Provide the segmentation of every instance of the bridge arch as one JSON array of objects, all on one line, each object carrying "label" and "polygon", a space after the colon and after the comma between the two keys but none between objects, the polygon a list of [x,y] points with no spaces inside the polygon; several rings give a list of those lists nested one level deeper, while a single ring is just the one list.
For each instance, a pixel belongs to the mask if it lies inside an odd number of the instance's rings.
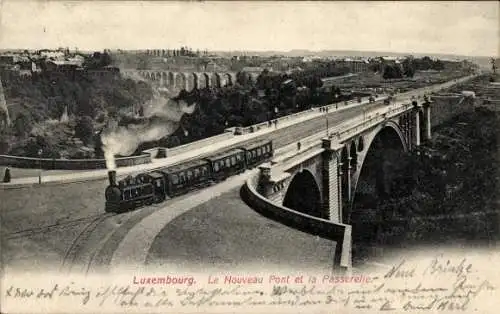
[{"label": "bridge arch", "polygon": [[390,213],[384,211],[387,197],[394,193],[394,188],[403,188],[408,179],[403,171],[405,158],[401,158],[408,150],[407,143],[401,127],[395,122],[389,121],[378,126],[365,136],[366,142],[365,149],[358,153],[358,167],[352,178],[352,196],[343,212],[343,223],[352,225],[352,253],[353,263],[357,263],[370,256],[370,247],[379,245],[385,242],[384,238],[383,225],[379,222],[387,220]]},{"label": "bridge arch", "polygon": [[192,74],[194,81],[194,85],[193,89],[198,89],[200,85],[199,84],[199,74],[197,73],[192,73]]},{"label": "bridge arch", "polygon": [[418,111],[419,119],[419,125],[420,137],[420,141],[423,141],[425,138],[426,134],[426,125],[424,112],[422,108],[421,107]]},{"label": "bridge arch", "polygon": [[356,142],[354,139],[350,144],[350,150],[349,157],[351,169],[355,169],[354,170],[357,168],[358,160],[358,154]]},{"label": "bridge arch", "polygon": [[210,86],[215,87],[221,87],[221,82],[219,73],[213,72],[211,76],[212,85]]},{"label": "bridge arch", "polygon": [[350,215],[355,207],[356,198],[361,194],[372,194],[376,193],[377,197],[383,197],[388,191],[391,182],[390,177],[398,170],[394,168],[392,162],[399,159],[402,155],[408,151],[408,145],[405,137],[403,131],[398,124],[392,121],[388,121],[375,128],[367,138],[367,142],[366,149],[358,154],[358,162],[357,171],[353,174],[351,190],[352,196],[349,203],[347,219],[344,223],[350,223]]},{"label": "bridge arch", "polygon": [[175,78],[175,88],[179,90],[182,90],[186,88],[186,77],[184,73],[176,73]]},{"label": "bridge arch", "polygon": [[204,79],[205,77],[206,87],[208,88],[213,87],[213,84],[211,76],[207,73],[203,73]]},{"label": "bridge arch", "polygon": [[363,136],[360,136],[358,139],[357,144],[358,142],[357,147],[357,151],[360,152],[364,150],[364,143]]},{"label": "bridge arch", "polygon": [[289,185],[283,201],[283,206],[303,213],[322,218],[328,218],[328,214],[322,208],[322,204],[320,188],[313,174],[308,169],[303,169],[293,177]]},{"label": "bridge arch", "polygon": [[168,80],[169,84],[166,86],[170,87],[173,87],[175,84],[175,74],[172,72],[168,72]]},{"label": "bridge arch", "polygon": [[227,77],[224,73],[220,73],[218,74],[220,81],[220,87],[226,87],[228,84]]},{"label": "bridge arch", "polygon": [[203,73],[196,73],[197,79],[197,88],[199,89],[203,89],[207,88],[207,85],[208,83],[206,75]]},{"label": "bridge arch", "polygon": [[185,85],[186,87],[186,91],[190,92],[191,91],[195,88],[196,84],[196,78],[194,73],[185,73],[186,81]]},{"label": "bridge arch", "polygon": [[168,74],[165,72],[161,72],[161,86],[168,86]]},{"label": "bridge arch", "polygon": [[342,200],[348,200],[348,194],[349,184],[348,179],[349,159],[349,152],[348,148],[345,144],[341,150],[340,157],[340,163],[341,161],[340,167],[341,183],[341,194]]},{"label": "bridge arch", "polygon": [[224,73],[223,75],[225,76],[227,84],[227,86],[231,86],[234,85],[234,82],[230,73]]}]

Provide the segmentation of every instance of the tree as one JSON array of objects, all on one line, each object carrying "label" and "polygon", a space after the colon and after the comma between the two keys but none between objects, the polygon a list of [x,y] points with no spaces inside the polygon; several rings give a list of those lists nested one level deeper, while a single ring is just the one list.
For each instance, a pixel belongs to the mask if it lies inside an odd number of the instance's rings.
[{"label": "tree", "polygon": [[101,137],[102,129],[94,138],[94,154],[96,158],[100,158],[104,157],[103,145]]},{"label": "tree", "polygon": [[439,71],[444,70],[445,66],[444,68],[444,63],[440,60],[439,59],[434,62],[433,61],[432,68],[432,69],[437,70]]},{"label": "tree", "polygon": [[101,67],[109,66],[112,62],[112,59],[109,53],[105,51],[100,56],[99,63]]},{"label": "tree", "polygon": [[403,62],[403,74],[407,77],[413,77],[415,73],[415,66],[412,58],[406,58]]},{"label": "tree", "polygon": [[20,113],[16,118],[14,121],[14,128],[16,135],[20,136],[24,136],[30,132],[32,128],[31,123],[32,123],[30,117],[22,113]]},{"label": "tree", "polygon": [[94,130],[93,121],[91,117],[87,116],[84,116],[77,120],[77,123],[75,127],[75,135],[82,140],[85,144],[89,144],[92,141],[93,137]]},{"label": "tree", "polygon": [[9,137],[4,134],[0,134],[0,154],[7,154],[10,148],[10,141]]},{"label": "tree", "polygon": [[371,62],[368,67],[369,69],[370,70],[374,72],[380,72],[382,68],[382,66],[380,62]]},{"label": "tree", "polygon": [[[53,138],[46,136],[38,135],[35,137],[30,137],[28,140],[27,145],[25,145],[25,150],[24,154],[28,157],[56,158],[60,158],[59,150]],[[41,157],[39,154],[40,150],[42,153]]]},{"label": "tree", "polygon": [[172,135],[168,137],[167,142],[167,146],[170,147],[175,147],[179,145],[180,145],[180,141],[178,137],[176,135]]},{"label": "tree", "polygon": [[244,86],[250,85],[251,81],[249,74],[241,71],[236,74],[236,81],[239,85]]},{"label": "tree", "polygon": [[386,65],[384,69],[383,78],[386,79],[391,79],[402,78],[403,75],[402,74],[401,68],[397,65]]}]

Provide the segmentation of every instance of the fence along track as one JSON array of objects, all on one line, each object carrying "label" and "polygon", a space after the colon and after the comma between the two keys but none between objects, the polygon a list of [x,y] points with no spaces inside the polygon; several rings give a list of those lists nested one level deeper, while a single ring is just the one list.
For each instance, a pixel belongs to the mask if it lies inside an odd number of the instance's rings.
[{"label": "fence along track", "polygon": [[116,213],[107,213],[99,215],[95,218],[88,224],[85,227],[72,242],[70,247],[65,254],[61,267],[62,272],[63,270],[70,271],[75,263],[82,248],[86,243],[93,231],[104,221],[108,218],[112,216],[116,215]]}]

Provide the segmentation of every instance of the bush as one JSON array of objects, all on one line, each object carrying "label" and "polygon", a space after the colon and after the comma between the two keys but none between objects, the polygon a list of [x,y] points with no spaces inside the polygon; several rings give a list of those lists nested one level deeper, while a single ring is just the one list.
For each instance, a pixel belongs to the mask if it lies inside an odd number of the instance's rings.
[{"label": "bush", "polygon": [[78,119],[75,128],[75,135],[79,138],[86,144],[87,144],[91,143],[93,139],[94,129],[92,118],[88,116],[84,116],[84,117]]}]

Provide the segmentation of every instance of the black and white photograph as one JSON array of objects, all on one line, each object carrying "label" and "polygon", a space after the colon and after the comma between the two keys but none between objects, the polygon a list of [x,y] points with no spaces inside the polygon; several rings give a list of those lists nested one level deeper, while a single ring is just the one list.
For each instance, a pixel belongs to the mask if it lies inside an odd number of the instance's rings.
[{"label": "black and white photograph", "polygon": [[0,1],[0,313],[294,313],[455,312],[496,313],[500,286],[499,262],[500,215],[500,38],[499,3],[493,1],[71,1]]}]

